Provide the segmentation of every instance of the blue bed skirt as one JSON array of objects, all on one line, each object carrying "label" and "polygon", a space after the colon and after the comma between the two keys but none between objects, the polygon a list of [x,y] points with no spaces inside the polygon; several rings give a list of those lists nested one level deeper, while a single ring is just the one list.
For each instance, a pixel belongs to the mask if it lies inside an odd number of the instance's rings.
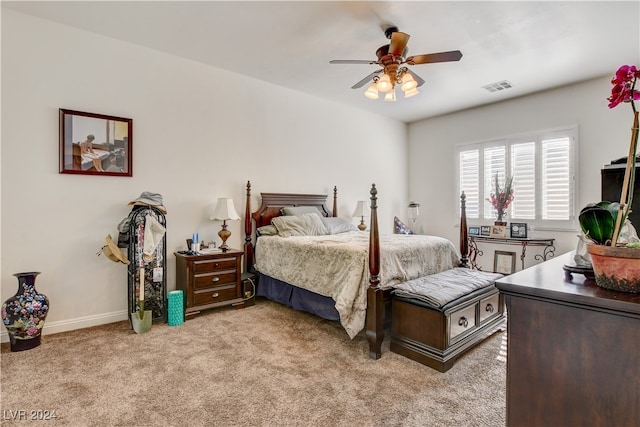
[{"label": "blue bed skirt", "polygon": [[310,291],[291,285],[287,283],[262,274],[258,273],[259,277],[257,288],[257,296],[261,296],[280,303],[297,310],[308,312],[324,319],[335,321],[341,320],[335,306],[335,302],[332,298],[320,295]]}]

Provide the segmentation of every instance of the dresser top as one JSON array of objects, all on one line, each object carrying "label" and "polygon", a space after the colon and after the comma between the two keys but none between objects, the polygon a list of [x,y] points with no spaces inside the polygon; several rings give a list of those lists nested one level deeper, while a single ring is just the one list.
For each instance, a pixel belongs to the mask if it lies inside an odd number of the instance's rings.
[{"label": "dresser top", "polygon": [[573,265],[574,252],[572,251],[516,273],[497,280],[496,285],[502,292],[508,295],[512,295],[552,300],[558,302],[583,305],[601,309],[618,311],[640,316],[640,294],[629,293],[609,290],[597,286],[594,281],[585,279],[583,275],[574,272],[571,280],[566,280],[563,265]]}]

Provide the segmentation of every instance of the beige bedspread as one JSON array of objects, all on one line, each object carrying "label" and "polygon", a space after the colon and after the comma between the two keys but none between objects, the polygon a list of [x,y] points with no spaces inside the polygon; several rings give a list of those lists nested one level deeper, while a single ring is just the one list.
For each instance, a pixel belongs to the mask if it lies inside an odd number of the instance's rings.
[{"label": "beige bedspread", "polygon": [[[256,243],[255,258],[255,267],[261,273],[296,286],[333,298],[343,326],[351,338],[364,328],[366,315],[367,291],[369,278],[368,261],[369,233],[356,231],[333,235],[280,237],[276,236],[261,236]],[[380,235],[380,287],[388,288],[398,283],[446,270],[457,266],[459,262],[459,253],[451,242],[441,237],[420,235],[393,235]]]}]

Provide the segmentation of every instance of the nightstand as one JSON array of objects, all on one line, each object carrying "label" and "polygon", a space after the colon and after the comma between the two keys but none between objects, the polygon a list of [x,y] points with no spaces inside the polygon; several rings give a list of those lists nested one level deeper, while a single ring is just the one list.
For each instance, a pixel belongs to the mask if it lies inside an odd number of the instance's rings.
[{"label": "nightstand", "polygon": [[186,303],[185,316],[198,313],[202,310],[230,305],[239,308],[245,308],[245,302],[241,270],[242,251],[231,249],[229,251],[210,254],[191,255],[179,253],[174,253],[176,260],[176,288],[184,291]]}]

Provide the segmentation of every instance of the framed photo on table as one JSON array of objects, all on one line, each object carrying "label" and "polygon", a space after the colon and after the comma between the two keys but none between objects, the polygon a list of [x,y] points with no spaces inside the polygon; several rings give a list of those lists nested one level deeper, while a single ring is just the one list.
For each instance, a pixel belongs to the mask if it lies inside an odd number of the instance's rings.
[{"label": "framed photo on table", "polygon": [[481,236],[490,236],[490,231],[491,227],[489,226],[481,226]]},{"label": "framed photo on table", "polygon": [[494,272],[504,274],[512,274],[515,272],[516,254],[515,252],[495,251],[494,256],[494,266],[493,268]]},{"label": "framed photo on table", "polygon": [[132,177],[132,119],[64,109],[59,109],[59,174],[73,174],[119,176]]},{"label": "framed photo on table", "polygon": [[510,223],[509,227],[510,231],[510,237],[513,238],[527,238],[527,224],[525,223]]},{"label": "framed photo on table", "polygon": [[470,226],[468,229],[468,234],[471,236],[476,236],[480,235],[480,227],[476,226]]},{"label": "framed photo on table", "polygon": [[493,225],[495,226],[490,226],[490,237],[499,238],[505,238],[506,236],[506,226],[500,225],[502,226],[497,226]]}]

